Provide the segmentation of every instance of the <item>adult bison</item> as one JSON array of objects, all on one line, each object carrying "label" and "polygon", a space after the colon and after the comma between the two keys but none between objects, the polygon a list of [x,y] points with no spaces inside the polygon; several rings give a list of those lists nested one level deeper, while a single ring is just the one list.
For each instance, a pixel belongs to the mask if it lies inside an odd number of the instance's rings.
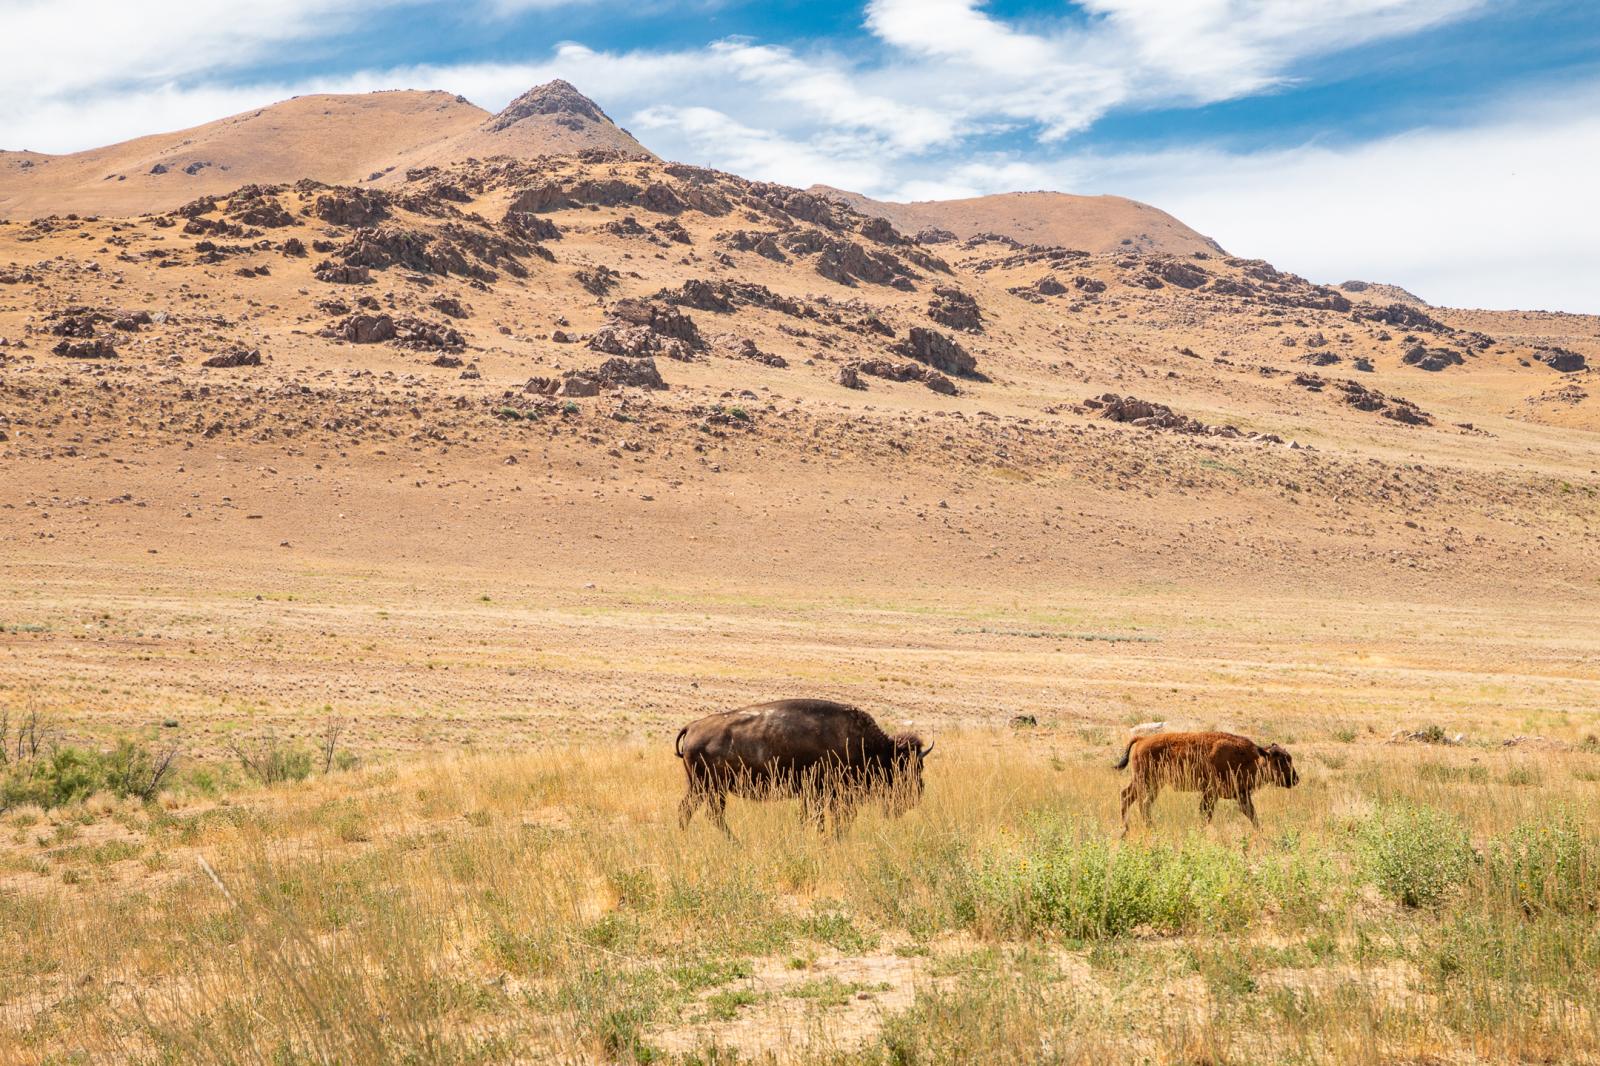
[{"label": "adult bison", "polygon": [[1220,732],[1187,732],[1144,735],[1131,739],[1115,768],[1132,767],[1132,780],[1122,792],[1123,835],[1128,834],[1128,808],[1138,801],[1143,822],[1150,824],[1150,810],[1163,784],[1179,791],[1201,792],[1200,809],[1209,823],[1218,798],[1236,799],[1240,809],[1258,830],[1259,824],[1250,794],[1255,788],[1273,783],[1291,789],[1300,780],[1289,753],[1276,743],[1263,748],[1246,737]]},{"label": "adult bison", "polygon": [[700,804],[705,803],[711,822],[728,834],[724,811],[728,793],[751,799],[800,797],[804,817],[820,830],[831,813],[836,834],[844,831],[862,799],[878,797],[889,813],[900,814],[921,798],[923,761],[932,749],[913,734],[886,735],[871,716],[854,706],[819,699],[789,699],[713,714],[687,725],[678,734],[674,749],[683,762],[689,786],[680,806],[680,825],[686,828]]}]

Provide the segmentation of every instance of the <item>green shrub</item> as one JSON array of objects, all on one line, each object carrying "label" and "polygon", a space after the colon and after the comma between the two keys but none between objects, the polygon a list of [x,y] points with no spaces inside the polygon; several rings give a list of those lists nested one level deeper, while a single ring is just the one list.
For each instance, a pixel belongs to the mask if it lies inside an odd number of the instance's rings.
[{"label": "green shrub", "polygon": [[268,785],[292,781],[302,781],[309,777],[314,767],[314,757],[311,751],[301,746],[282,742],[271,733],[249,744],[230,740],[229,747],[246,773],[260,784]]},{"label": "green shrub", "polygon": [[1436,906],[1465,881],[1476,859],[1466,830],[1456,818],[1426,805],[1401,804],[1380,809],[1360,831],[1361,854],[1369,877],[1383,893],[1407,907]]},{"label": "green shrub", "polygon": [[1570,812],[1554,823],[1522,824],[1506,837],[1492,842],[1485,849],[1483,872],[1484,889],[1493,897],[1502,898],[1526,914],[1582,914],[1600,908],[1600,841],[1580,829],[1578,821]]},{"label": "green shrub", "polygon": [[1093,836],[1080,837],[1053,826],[1019,846],[980,857],[974,875],[974,910],[978,923],[1005,935],[1029,935],[1048,931],[1079,940],[1123,935],[1142,927],[1170,933],[1238,927],[1260,909],[1265,888],[1242,853],[1195,836],[1176,846],[1166,844],[1124,845]]},{"label": "green shrub", "polygon": [[0,768],[0,810],[28,803],[48,808],[71,804],[99,791],[109,791],[121,798],[135,797],[149,802],[167,785],[176,759],[176,748],[155,752],[126,737],[112,749],[104,752],[75,746],[55,745],[33,757],[19,759]]}]

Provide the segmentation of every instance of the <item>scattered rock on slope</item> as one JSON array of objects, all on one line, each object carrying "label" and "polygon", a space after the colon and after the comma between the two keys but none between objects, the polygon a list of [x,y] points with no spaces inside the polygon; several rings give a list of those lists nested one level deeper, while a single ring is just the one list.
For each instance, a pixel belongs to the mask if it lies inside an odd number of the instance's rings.
[{"label": "scattered rock on slope", "polygon": [[1555,370],[1564,373],[1573,373],[1587,369],[1586,359],[1582,354],[1558,347],[1540,349],[1535,354],[1534,358]]},{"label": "scattered rock on slope", "polygon": [[948,374],[967,377],[977,377],[977,361],[955,340],[934,330],[912,326],[906,339],[893,346],[892,351],[933,367]]},{"label": "scattered rock on slope", "polygon": [[983,332],[983,317],[977,302],[972,296],[953,286],[935,286],[929,308],[929,317],[934,321],[957,330],[973,333]]}]

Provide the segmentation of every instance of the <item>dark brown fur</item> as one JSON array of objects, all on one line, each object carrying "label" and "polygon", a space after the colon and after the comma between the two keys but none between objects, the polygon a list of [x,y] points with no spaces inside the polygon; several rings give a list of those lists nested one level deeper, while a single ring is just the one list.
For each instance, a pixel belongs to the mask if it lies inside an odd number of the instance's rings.
[{"label": "dark brown fur", "polygon": [[1222,732],[1156,733],[1131,740],[1115,768],[1132,767],[1132,780],[1122,792],[1122,820],[1126,836],[1129,808],[1137,801],[1143,819],[1148,826],[1152,804],[1163,785],[1179,791],[1201,792],[1200,809],[1209,823],[1218,798],[1236,800],[1240,809],[1259,830],[1251,795],[1256,788],[1273,783],[1289,789],[1299,782],[1290,754],[1277,743],[1264,748],[1245,737]]},{"label": "dark brown fur", "polygon": [[723,813],[728,793],[751,799],[800,797],[806,819],[821,828],[827,814],[832,814],[836,833],[846,828],[858,802],[872,792],[881,796],[890,810],[903,809],[921,797],[923,757],[929,752],[915,735],[887,736],[870,715],[852,706],[824,700],[794,699],[761,704],[707,716],[681,729],[674,747],[684,764],[689,787],[680,807],[680,824],[686,827],[700,804],[705,803],[712,822],[728,833]]}]

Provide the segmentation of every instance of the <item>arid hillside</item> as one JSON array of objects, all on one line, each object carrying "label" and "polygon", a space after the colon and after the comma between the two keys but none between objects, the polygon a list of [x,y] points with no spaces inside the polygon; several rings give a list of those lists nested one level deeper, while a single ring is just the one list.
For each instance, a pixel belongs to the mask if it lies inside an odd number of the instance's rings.
[{"label": "arid hillside", "polygon": [[808,190],[843,202],[861,213],[886,218],[902,231],[937,240],[941,230],[962,241],[986,234],[1001,234],[1031,244],[1062,246],[1097,253],[1132,252],[1185,255],[1201,252],[1221,254],[1221,247],[1160,209],[1118,196],[1086,196],[1044,191],[1007,193],[973,198],[904,203],[875,200],[863,195],[819,185]]},{"label": "arid hillside", "polygon": [[56,213],[119,215],[171,210],[202,195],[218,195],[247,184],[317,180],[336,183],[380,183],[414,165],[492,155],[533,156],[602,148],[649,157],[648,152],[566,82],[556,81],[532,89],[493,115],[457,95],[433,90],[304,96],[195,127],[61,156],[19,151],[0,152],[0,217],[29,218]]},{"label": "arid hillside", "polygon": [[390,188],[257,184],[149,216],[16,220],[0,228],[0,402],[8,553],[169,550],[383,558],[786,580],[806,566],[841,582],[896,581],[911,566],[927,586],[1172,581],[1216,587],[1277,577],[1326,589],[1388,588],[1396,581],[1472,597],[1519,587],[1585,595],[1591,583],[1600,422],[1590,397],[1599,323],[1593,317],[1462,312],[1371,300],[1372,292],[1319,287],[1258,261],[1213,254],[1096,253],[993,236],[925,243],[823,196],[694,167],[594,150],[577,155],[416,168]]}]

